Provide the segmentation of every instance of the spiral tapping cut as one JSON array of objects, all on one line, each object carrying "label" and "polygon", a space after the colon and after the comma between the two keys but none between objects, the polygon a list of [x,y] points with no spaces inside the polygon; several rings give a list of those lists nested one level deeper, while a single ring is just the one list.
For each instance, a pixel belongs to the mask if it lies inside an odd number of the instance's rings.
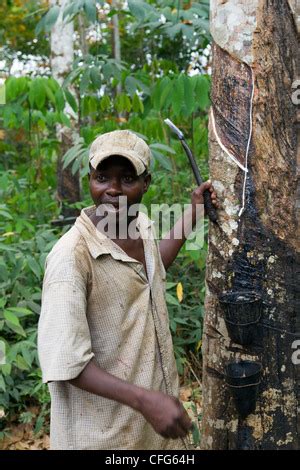
[{"label": "spiral tapping cut", "polygon": [[245,209],[246,201],[245,202],[246,189],[246,185],[248,169],[248,158],[253,129],[253,118],[252,114],[253,110],[254,88],[254,75],[252,67],[251,69],[251,75],[252,87],[250,103],[249,120],[250,124],[249,129],[249,133],[246,150],[245,159],[245,165],[242,165],[238,160],[225,146],[222,142],[217,132],[214,114],[212,106],[211,110],[211,114],[212,126],[214,134],[219,145],[225,153],[239,168],[243,170],[244,174],[243,188],[242,199],[242,206],[240,210],[238,215],[240,220],[240,218]]}]

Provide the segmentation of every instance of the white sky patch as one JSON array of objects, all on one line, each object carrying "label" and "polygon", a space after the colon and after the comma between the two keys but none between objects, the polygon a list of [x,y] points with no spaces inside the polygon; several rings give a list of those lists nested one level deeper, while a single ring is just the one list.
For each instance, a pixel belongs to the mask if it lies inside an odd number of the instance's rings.
[{"label": "white sky patch", "polygon": [[211,69],[210,65],[208,68],[208,66],[210,59],[211,51],[211,47],[209,44],[203,51],[199,50],[193,51],[191,53],[190,65],[189,72],[188,71],[189,76],[193,76],[204,72],[210,75],[211,73]]},{"label": "white sky patch", "polygon": [[27,57],[23,57],[20,59],[16,57],[13,59],[9,74],[16,77],[27,76],[50,75],[50,67],[47,60],[47,62],[40,56],[36,56],[28,55]]},{"label": "white sky patch", "polygon": [[159,21],[161,24],[165,24],[167,20],[166,19],[166,18],[162,13],[159,19]]}]

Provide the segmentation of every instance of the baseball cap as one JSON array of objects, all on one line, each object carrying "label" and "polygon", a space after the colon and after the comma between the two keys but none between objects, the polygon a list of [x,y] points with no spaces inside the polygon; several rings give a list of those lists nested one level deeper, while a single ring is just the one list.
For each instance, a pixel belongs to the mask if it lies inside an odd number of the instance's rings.
[{"label": "baseball cap", "polygon": [[94,140],[90,148],[89,157],[89,161],[94,170],[105,159],[113,155],[119,155],[128,159],[136,169],[137,175],[141,175],[146,170],[148,170],[150,165],[151,151],[149,147],[142,138],[138,137],[136,134],[129,130],[118,130],[106,133],[99,136]]}]

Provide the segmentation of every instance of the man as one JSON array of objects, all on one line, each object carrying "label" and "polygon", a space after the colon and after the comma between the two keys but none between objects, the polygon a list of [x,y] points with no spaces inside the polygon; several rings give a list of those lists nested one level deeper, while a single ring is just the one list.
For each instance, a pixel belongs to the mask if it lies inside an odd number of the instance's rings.
[{"label": "man", "polygon": [[[175,362],[164,294],[165,271],[175,258],[185,239],[184,235],[178,239],[171,230],[169,238],[158,243],[153,234],[150,220],[136,208],[150,185],[151,177],[148,172],[150,163],[150,149],[143,140],[129,130],[106,133],[93,142],[90,152],[90,192],[95,205],[82,211],[75,224],[57,243],[47,257],[38,335],[39,355],[44,382],[48,382],[51,395],[51,449],[181,449],[187,447],[184,439],[191,427],[191,422],[178,398],[178,376]],[[193,192],[191,209],[184,217],[194,224],[196,220],[196,206],[203,203],[203,190],[210,189],[214,205],[217,197],[210,183],[206,182]],[[120,204],[125,198],[127,205]]]}]

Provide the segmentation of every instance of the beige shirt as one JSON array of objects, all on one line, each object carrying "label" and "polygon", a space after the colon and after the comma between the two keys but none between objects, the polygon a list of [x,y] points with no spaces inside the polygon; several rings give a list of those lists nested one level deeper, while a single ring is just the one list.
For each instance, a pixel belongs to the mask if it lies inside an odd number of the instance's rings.
[{"label": "beige shirt", "polygon": [[156,241],[152,236],[151,220],[140,212],[137,225],[143,239],[147,272],[147,277],[142,263],[130,257],[116,244],[96,229],[88,216],[96,208],[92,206],[83,210],[73,226],[56,244],[47,258],[42,297],[42,307],[38,331],[38,351],[44,382],[48,382],[51,396],[51,424],[50,437],[52,449],[184,449],[183,441],[165,439],[158,435],[146,421],[141,414],[122,404],[84,391],[69,384],[68,380],[76,378],[94,356],[101,368],[117,377],[147,389],[157,390],[178,396],[178,377],[174,356],[165,297],[165,272]]}]

